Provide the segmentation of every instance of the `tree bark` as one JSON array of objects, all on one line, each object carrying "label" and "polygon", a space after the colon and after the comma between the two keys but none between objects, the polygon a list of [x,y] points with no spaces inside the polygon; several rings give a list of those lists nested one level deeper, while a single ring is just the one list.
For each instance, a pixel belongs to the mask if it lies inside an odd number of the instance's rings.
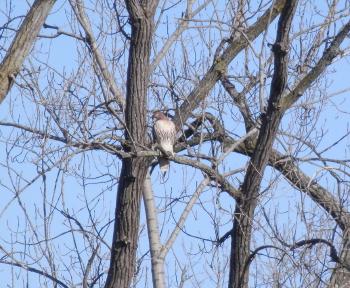
[{"label": "tree bark", "polygon": [[[107,288],[129,288],[134,274],[135,262],[138,239],[140,205],[145,179],[150,162],[146,157],[137,157],[139,158],[123,159],[121,172],[119,181],[115,215],[114,233],[112,246],[110,266],[105,286]],[[135,151],[140,150],[148,144],[146,120],[147,116],[147,91],[151,45],[153,30],[153,17],[156,6],[155,2],[146,4],[131,0],[126,2],[132,30],[131,35],[127,80],[127,88],[125,118],[126,128],[125,136],[128,141],[132,143],[132,148],[127,148]]]},{"label": "tree bark", "polygon": [[276,41],[272,48],[275,56],[274,73],[271,84],[270,95],[266,112],[262,117],[262,124],[255,149],[248,167],[244,181],[241,188],[242,196],[237,202],[234,216],[235,215],[231,239],[230,275],[229,278],[229,288],[237,288],[248,287],[249,269],[250,243],[252,232],[252,222],[259,195],[259,191],[262,178],[264,171],[269,159],[273,142],[276,136],[278,127],[283,114],[280,103],[287,81],[288,60],[289,38],[289,32],[294,13],[297,5],[297,0],[292,1],[287,1],[282,10],[278,25]]},{"label": "tree bark", "polygon": [[43,24],[56,0],[36,0],[29,11],[19,29],[7,53],[0,66],[0,104],[4,99],[11,88],[18,73],[25,59],[29,54],[40,30]]}]

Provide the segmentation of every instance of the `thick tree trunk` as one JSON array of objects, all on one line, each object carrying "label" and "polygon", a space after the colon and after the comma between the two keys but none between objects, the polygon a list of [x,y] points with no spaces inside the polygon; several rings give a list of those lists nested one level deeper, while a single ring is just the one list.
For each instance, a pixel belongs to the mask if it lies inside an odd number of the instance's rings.
[{"label": "thick tree trunk", "polygon": [[[122,168],[119,181],[118,192],[115,214],[115,221],[110,266],[105,287],[108,288],[126,288],[130,287],[134,273],[136,253],[138,240],[139,224],[140,205],[145,179],[149,165],[149,159],[141,157],[133,159],[124,159],[122,162]],[[153,13],[146,6],[142,6],[138,1],[127,1],[126,3],[130,16],[130,20],[132,28],[129,57],[127,85],[125,120],[127,128],[126,134],[126,138],[131,144],[131,150],[140,150],[148,143],[146,122],[147,112],[147,92],[149,65],[149,61],[153,28]]]},{"label": "thick tree trunk", "polygon": [[142,193],[144,179],[147,173],[148,165],[144,159],[140,158],[136,159],[123,161],[118,190],[115,218],[114,233],[111,254],[110,266],[105,287],[112,288],[129,288],[134,274],[135,262],[138,238],[140,202]]},{"label": "thick tree trunk", "polygon": [[38,34],[43,24],[56,0],[36,0],[29,11],[20,27],[20,28],[8,51],[0,66],[0,103],[3,101],[13,84],[14,80],[20,69],[25,59],[30,52]]},{"label": "thick tree trunk", "polygon": [[275,56],[274,73],[271,84],[270,96],[266,113],[262,118],[262,125],[259,134],[256,146],[246,173],[244,181],[241,188],[242,194],[242,198],[236,203],[235,215],[231,239],[231,254],[230,265],[229,288],[241,288],[248,287],[249,269],[250,244],[252,232],[252,222],[259,195],[259,190],[264,171],[269,159],[273,142],[276,136],[278,127],[283,114],[280,104],[287,81],[287,77],[289,40],[289,32],[295,9],[297,5],[297,0],[286,1],[279,20],[276,41],[272,48]]}]

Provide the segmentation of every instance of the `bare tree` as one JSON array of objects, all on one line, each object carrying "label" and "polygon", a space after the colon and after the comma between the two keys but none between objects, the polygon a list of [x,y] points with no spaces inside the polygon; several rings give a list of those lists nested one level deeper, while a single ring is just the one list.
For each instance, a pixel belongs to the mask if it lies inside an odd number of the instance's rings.
[{"label": "bare tree", "polygon": [[[35,1],[26,8],[15,7],[15,1],[8,0],[1,9],[0,52],[3,58],[0,68],[1,129],[1,189],[0,224],[4,232],[0,239],[0,268],[8,286],[23,287],[34,281],[44,287],[292,287],[346,287],[350,284],[349,225],[349,159],[348,130],[349,100],[344,96],[350,89],[343,77],[349,53],[350,4],[347,0],[315,1],[213,1],[103,0]],[[158,109],[165,113],[176,123],[178,134],[174,155],[166,155],[153,144],[151,114]],[[158,157],[168,157],[171,162],[170,170],[164,178],[157,169]]]}]

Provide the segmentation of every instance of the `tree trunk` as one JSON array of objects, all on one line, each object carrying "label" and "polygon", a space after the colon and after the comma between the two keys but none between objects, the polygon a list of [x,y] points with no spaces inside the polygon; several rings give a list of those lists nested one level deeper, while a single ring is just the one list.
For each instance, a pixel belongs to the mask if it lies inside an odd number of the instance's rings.
[{"label": "tree trunk", "polygon": [[144,180],[148,169],[148,165],[145,159],[139,158],[138,159],[128,160],[123,160],[118,189],[117,201],[115,213],[115,221],[110,266],[105,287],[112,288],[129,288],[134,274],[135,262],[138,238],[140,202],[141,198]]},{"label": "tree trunk", "polygon": [[36,0],[29,11],[19,29],[7,53],[0,66],[0,103],[3,101],[13,84],[14,80],[20,69],[25,59],[30,52],[38,34],[43,24],[56,0]]},{"label": "tree trunk", "polygon": [[[110,266],[105,286],[107,288],[129,288],[134,274],[135,262],[138,239],[140,205],[145,179],[149,165],[149,159],[142,157],[132,159],[124,159],[122,162],[122,168],[119,181],[118,192],[115,214],[115,221]],[[131,36],[128,69],[125,120],[127,129],[125,137],[131,144],[130,150],[136,150],[141,149],[148,144],[146,120],[147,114],[147,89],[148,81],[149,61],[153,28],[153,13],[137,1],[127,1],[126,4],[129,12],[132,29]]]},{"label": "tree trunk", "polygon": [[250,257],[250,244],[252,232],[252,221],[257,204],[260,186],[264,171],[269,159],[273,142],[276,136],[279,124],[283,114],[280,104],[287,81],[289,38],[289,32],[295,9],[297,5],[297,0],[287,1],[282,10],[278,25],[276,41],[272,48],[275,56],[274,62],[274,73],[271,84],[270,95],[266,112],[262,118],[262,122],[256,146],[247,170],[244,181],[241,188],[242,194],[242,198],[237,201],[234,217],[234,222],[231,237],[231,252],[230,265],[229,288],[241,288],[248,287]]}]

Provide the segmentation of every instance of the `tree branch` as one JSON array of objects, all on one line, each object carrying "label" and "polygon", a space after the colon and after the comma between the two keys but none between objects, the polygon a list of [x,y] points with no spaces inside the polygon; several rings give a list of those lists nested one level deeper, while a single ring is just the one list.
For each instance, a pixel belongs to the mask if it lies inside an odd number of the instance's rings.
[{"label": "tree branch", "polygon": [[[17,262],[19,261],[13,262],[4,260],[0,260],[0,263],[9,265],[19,267],[28,271],[31,272],[41,275],[49,279],[60,286],[65,288],[69,288],[69,286],[68,286],[61,281],[54,277],[48,273],[44,271],[31,267],[23,263]],[[0,247],[0,249],[4,251],[2,247]]]},{"label": "tree branch", "polygon": [[305,91],[325,70],[332,62],[337,56],[341,55],[342,52],[340,48],[341,44],[348,35],[350,31],[350,21],[342,27],[342,28],[334,38],[329,47],[325,51],[322,56],[317,63],[306,76],[301,79],[288,94],[284,95],[281,104],[281,108],[284,112],[291,107],[301,97]]},{"label": "tree branch", "polygon": [[108,67],[99,49],[95,38],[92,30],[90,22],[84,10],[83,4],[82,4],[81,0],[75,0],[76,3],[73,2],[73,0],[69,0],[71,6],[78,20],[85,32],[86,36],[85,35],[87,45],[89,46],[93,57],[97,64],[109,90],[118,104],[121,109],[124,109],[125,100],[114,79],[108,68]]},{"label": "tree branch", "polygon": [[183,228],[186,220],[194,205],[203,191],[206,186],[210,183],[210,179],[209,178],[205,178],[205,179],[201,181],[196,190],[187,204],[180,217],[176,225],[176,226],[172,232],[166,243],[162,248],[161,250],[161,254],[160,254],[162,258],[165,258],[170,249],[175,241],[178,235]]},{"label": "tree branch", "polygon": [[274,54],[274,72],[271,84],[270,93],[266,114],[262,115],[262,123],[257,140],[241,189],[242,197],[236,204],[235,214],[231,239],[231,252],[230,265],[229,288],[235,288],[248,287],[249,271],[249,267],[246,267],[246,263],[249,263],[250,245],[252,230],[252,221],[259,196],[259,191],[261,182],[272,148],[283,113],[280,108],[280,102],[287,82],[289,35],[291,24],[297,5],[297,0],[292,0],[285,3],[278,24],[275,44],[271,47]]},{"label": "tree branch", "polygon": [[0,104],[4,99],[11,88],[17,75],[18,74],[25,59],[29,54],[33,46],[37,36],[43,24],[56,0],[36,0],[26,16],[10,47],[7,52],[5,57],[0,65]]},{"label": "tree branch", "polygon": [[[255,124],[252,114],[248,105],[245,98],[245,91],[244,91],[240,93],[236,90],[236,88],[230,81],[227,76],[227,75],[223,74],[220,79],[222,84],[226,91],[231,97],[238,108],[243,117],[246,128],[246,131],[249,131]],[[257,82],[255,78],[253,82],[254,84]],[[247,86],[252,86],[252,84],[251,84]]]},{"label": "tree branch", "polygon": [[154,201],[153,193],[152,188],[151,177],[148,172],[144,184],[143,193],[143,197],[146,214],[149,243],[151,254],[151,263],[153,283],[153,288],[164,288],[166,287],[164,267],[164,261],[165,257],[161,254],[162,246],[161,244],[159,227],[157,217],[157,210]]},{"label": "tree branch", "polygon": [[285,0],[276,0],[272,6],[252,25],[249,27],[244,35],[242,34],[237,38],[231,40],[228,47],[222,52],[221,56],[218,56],[208,71],[192,91],[176,113],[174,121],[178,129],[180,129],[190,116],[191,114],[207,96],[210,91],[225,71],[230,62],[245,48],[249,46],[251,41],[258,37],[278,15],[282,9],[285,2]]},{"label": "tree branch", "polygon": [[202,4],[194,11],[192,13],[192,6],[194,1],[192,0],[187,0],[188,5],[187,6],[186,12],[184,17],[185,18],[180,20],[178,25],[174,32],[167,38],[167,40],[158,53],[157,51],[155,58],[152,62],[150,68],[150,72],[152,73],[162,60],[172,45],[187,28],[190,20],[207,6],[211,1],[212,0],[207,0]]}]

